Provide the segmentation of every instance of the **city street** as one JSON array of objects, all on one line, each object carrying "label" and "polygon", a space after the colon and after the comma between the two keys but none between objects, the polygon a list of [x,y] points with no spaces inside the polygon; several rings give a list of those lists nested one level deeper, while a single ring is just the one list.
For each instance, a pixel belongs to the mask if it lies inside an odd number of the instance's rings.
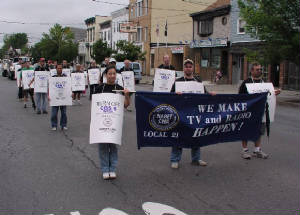
[{"label": "city street", "polygon": [[[202,148],[201,155],[203,160],[208,162],[208,167],[199,167],[190,165],[190,150],[184,150],[180,168],[176,170],[170,168],[170,148],[147,148],[137,149],[135,113],[133,101],[130,107],[133,112],[125,112],[123,130],[123,142],[119,149],[119,160],[116,180],[103,181],[100,169],[97,145],[89,145],[90,103],[88,96],[82,97],[82,106],[67,107],[68,131],[50,131],[50,115],[37,115],[32,108],[23,109],[23,103],[18,101],[16,82],[0,77],[0,133],[1,137],[0,148],[0,215],[42,215],[46,214],[65,215],[69,214],[78,215],[98,215],[104,208],[114,208],[130,215],[145,214],[141,206],[146,202],[154,202],[171,206],[189,215],[212,214],[278,214],[292,215],[299,214],[299,108],[282,105],[277,105],[275,121],[272,125],[270,139],[263,137],[263,150],[270,154],[270,158],[266,160],[254,158],[250,160],[243,160],[240,155],[241,151],[241,142],[223,143]],[[136,90],[151,91],[152,85],[138,85]],[[249,144],[249,149],[253,150],[253,144]]]}]

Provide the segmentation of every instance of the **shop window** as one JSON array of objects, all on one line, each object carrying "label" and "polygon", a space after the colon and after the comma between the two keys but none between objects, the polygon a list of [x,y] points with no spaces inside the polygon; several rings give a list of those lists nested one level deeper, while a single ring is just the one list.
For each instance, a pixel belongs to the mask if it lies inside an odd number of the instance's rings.
[{"label": "shop window", "polygon": [[213,48],[212,51],[211,66],[211,67],[219,69],[220,68],[221,60],[221,53],[220,49]]},{"label": "shop window", "polygon": [[208,66],[209,68],[209,61],[210,53],[210,49],[208,48],[203,48],[201,52],[201,67],[207,68]]}]

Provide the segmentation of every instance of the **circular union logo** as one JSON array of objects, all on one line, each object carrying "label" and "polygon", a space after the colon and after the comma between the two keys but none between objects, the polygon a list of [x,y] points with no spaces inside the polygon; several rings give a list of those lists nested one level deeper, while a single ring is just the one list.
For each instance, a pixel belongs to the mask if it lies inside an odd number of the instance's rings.
[{"label": "circular union logo", "polygon": [[163,131],[167,131],[172,129],[178,124],[179,120],[179,116],[176,109],[172,106],[167,104],[161,104],[152,110],[152,111],[149,115],[149,122],[152,128],[156,130]]},{"label": "circular union logo", "polygon": [[112,119],[110,118],[105,118],[103,121],[103,125],[106,127],[110,127],[112,124]]}]

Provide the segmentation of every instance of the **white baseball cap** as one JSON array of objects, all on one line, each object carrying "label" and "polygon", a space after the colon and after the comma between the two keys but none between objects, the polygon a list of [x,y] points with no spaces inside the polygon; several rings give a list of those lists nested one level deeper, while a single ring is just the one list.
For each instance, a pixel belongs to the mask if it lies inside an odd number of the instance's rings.
[{"label": "white baseball cap", "polygon": [[110,58],[109,63],[113,62],[117,62],[116,61],[114,58]]}]

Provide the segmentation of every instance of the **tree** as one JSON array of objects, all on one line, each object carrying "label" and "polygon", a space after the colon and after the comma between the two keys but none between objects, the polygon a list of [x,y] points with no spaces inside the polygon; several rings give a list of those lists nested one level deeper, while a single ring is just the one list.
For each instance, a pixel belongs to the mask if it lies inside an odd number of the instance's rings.
[{"label": "tree", "polygon": [[299,66],[299,32],[300,28],[299,19],[299,0],[238,0],[241,16],[246,22],[246,32],[262,41],[264,45],[262,49],[254,52],[248,52],[249,56],[259,59],[264,59],[266,63],[272,63],[279,62],[283,60],[287,60],[295,63]]},{"label": "tree", "polygon": [[126,59],[128,59],[132,61],[140,60],[144,60],[146,52],[142,52],[141,48],[138,46],[134,45],[134,43],[123,40],[121,40],[117,42],[116,47],[117,45],[117,51],[116,49],[117,54],[115,56],[116,60],[119,61],[123,61]]},{"label": "tree", "polygon": [[9,49],[11,46],[15,51],[15,49],[19,49],[23,50],[22,54],[26,54],[27,48],[28,38],[26,33],[18,33],[10,35],[5,35],[3,40],[4,44],[1,49],[1,55],[5,55],[5,54]]},{"label": "tree", "polygon": [[47,59],[58,60],[56,61],[62,62],[62,60],[72,61],[73,60],[77,57],[78,53],[78,44],[74,42],[73,43],[74,36],[70,29],[71,28],[65,27],[60,26],[62,25],[56,24],[49,30],[49,34],[44,33],[40,42],[36,43],[34,47],[32,48],[31,52],[32,56],[36,59],[43,57]]},{"label": "tree", "polygon": [[96,41],[92,47],[92,52],[91,57],[95,60],[97,64],[101,64],[105,59],[105,57],[110,57],[113,52],[113,50],[108,46],[107,42],[102,40],[103,39],[98,39],[100,40]]}]

